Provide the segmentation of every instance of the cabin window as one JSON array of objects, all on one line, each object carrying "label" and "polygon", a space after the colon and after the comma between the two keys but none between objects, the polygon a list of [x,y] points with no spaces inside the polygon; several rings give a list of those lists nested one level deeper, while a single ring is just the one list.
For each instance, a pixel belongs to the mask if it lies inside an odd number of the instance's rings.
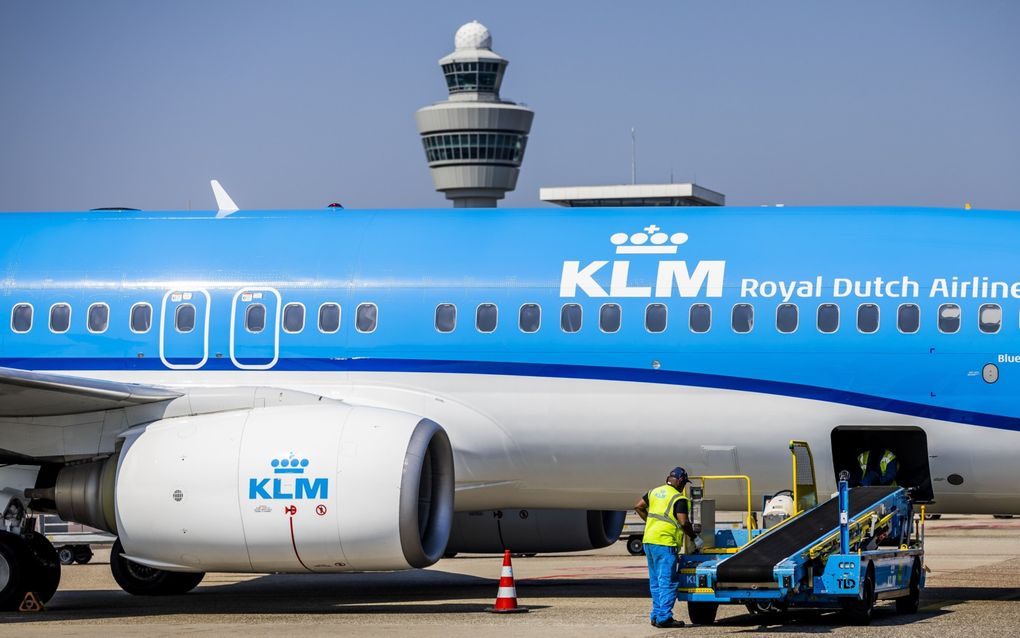
[{"label": "cabin window", "polygon": [[602,332],[609,333],[614,333],[620,330],[622,312],[621,307],[617,304],[603,304],[600,309],[599,325]]},{"label": "cabin window", "polygon": [[305,323],[305,308],[303,304],[299,303],[291,303],[284,306],[283,319],[283,330],[288,333],[299,333],[303,331]]},{"label": "cabin window", "polygon": [[375,331],[377,327],[378,310],[376,304],[370,303],[363,303],[357,307],[356,312],[355,327],[358,332],[366,333],[370,333]]},{"label": "cabin window", "polygon": [[561,330],[566,333],[576,333],[581,329],[583,316],[582,307],[578,304],[564,304],[561,309]]},{"label": "cabin window", "polygon": [[456,305],[444,303],[437,306],[435,313],[435,326],[436,330],[442,333],[448,333],[454,331],[456,324]]},{"label": "cabin window", "polygon": [[645,327],[648,332],[653,333],[660,333],[665,331],[667,326],[667,321],[668,315],[667,308],[664,304],[654,303],[646,306],[645,321]]},{"label": "cabin window", "polygon": [[519,313],[519,326],[520,330],[526,333],[533,333],[539,330],[541,320],[541,309],[538,304],[530,303],[521,305]]},{"label": "cabin window", "polygon": [[955,333],[959,331],[961,322],[961,310],[959,305],[955,304],[942,304],[938,310],[938,328],[940,332],[947,333]]},{"label": "cabin window", "polygon": [[830,334],[836,332],[839,326],[839,307],[835,304],[828,303],[819,305],[816,314],[816,325],[818,330],[823,333]]},{"label": "cabin window", "polygon": [[914,304],[903,304],[898,307],[897,318],[897,327],[900,332],[909,334],[915,333],[919,330],[920,318],[920,310],[918,305]]},{"label": "cabin window", "polygon": [[494,332],[497,326],[498,318],[498,309],[496,305],[491,303],[483,303],[478,306],[476,310],[476,328],[479,332],[486,333]]},{"label": "cabin window", "polygon": [[785,303],[777,306],[776,321],[776,327],[779,332],[787,334],[797,331],[799,320],[799,309],[797,305]]},{"label": "cabin window", "polygon": [[982,304],[979,310],[979,328],[983,333],[990,334],[997,333],[1000,329],[1002,321],[1002,308],[997,304]]},{"label": "cabin window", "polygon": [[49,330],[55,333],[64,333],[68,331],[70,326],[71,308],[69,304],[63,303],[59,303],[54,305],[50,308],[49,321]]},{"label": "cabin window", "polygon": [[17,333],[24,333],[30,331],[32,326],[33,314],[33,308],[31,304],[16,304],[12,310],[12,321],[11,319],[12,330]]},{"label": "cabin window", "polygon": [[182,304],[175,310],[175,329],[180,333],[189,333],[194,330],[196,322],[196,309],[194,305],[190,304]]},{"label": "cabin window", "polygon": [[263,304],[255,303],[250,305],[246,308],[245,315],[245,326],[248,332],[255,333],[260,333],[265,329],[266,319],[266,308]]},{"label": "cabin window", "polygon": [[318,325],[320,332],[329,334],[337,332],[339,330],[341,318],[341,307],[335,303],[325,303],[320,306],[318,316]]},{"label": "cabin window", "polygon": [[879,308],[876,304],[866,303],[859,306],[857,312],[857,328],[861,333],[870,334],[878,331],[880,322],[880,312]]},{"label": "cabin window", "polygon": [[107,330],[109,322],[109,306],[104,303],[97,303],[90,306],[87,313],[87,327],[90,332],[95,333],[102,333]]},{"label": "cabin window", "polygon": [[711,326],[711,306],[707,304],[699,304],[691,305],[689,312],[689,327],[692,332],[697,333],[703,333],[708,332]]},{"label": "cabin window", "polygon": [[752,304],[741,303],[733,306],[731,316],[731,325],[734,332],[741,333],[749,333],[753,328],[753,318],[754,312]]},{"label": "cabin window", "polygon": [[146,303],[139,303],[132,306],[130,313],[130,319],[129,324],[132,332],[139,333],[145,333],[149,331],[151,327],[152,315],[152,308],[150,304]]}]

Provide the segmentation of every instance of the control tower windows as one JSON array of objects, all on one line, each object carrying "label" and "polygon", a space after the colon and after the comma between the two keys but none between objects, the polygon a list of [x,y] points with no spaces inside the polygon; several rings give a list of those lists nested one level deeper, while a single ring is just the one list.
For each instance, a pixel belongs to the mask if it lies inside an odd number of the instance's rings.
[{"label": "control tower windows", "polygon": [[518,165],[522,162],[526,144],[526,136],[521,134],[476,132],[458,132],[423,136],[423,143],[428,162],[434,162],[466,160],[488,160],[500,162],[510,162]]},{"label": "control tower windows", "polygon": [[496,92],[498,73],[501,66],[499,62],[479,61],[475,62],[452,62],[441,66],[450,93],[469,92]]}]

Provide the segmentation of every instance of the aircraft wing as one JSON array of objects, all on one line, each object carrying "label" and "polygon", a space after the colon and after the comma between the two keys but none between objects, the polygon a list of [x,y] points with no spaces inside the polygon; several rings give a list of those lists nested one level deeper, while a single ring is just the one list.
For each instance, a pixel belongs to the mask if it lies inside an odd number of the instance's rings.
[{"label": "aircraft wing", "polygon": [[113,409],[173,399],[182,395],[171,390],[157,387],[40,373],[0,367],[0,417],[26,417],[53,416]]}]

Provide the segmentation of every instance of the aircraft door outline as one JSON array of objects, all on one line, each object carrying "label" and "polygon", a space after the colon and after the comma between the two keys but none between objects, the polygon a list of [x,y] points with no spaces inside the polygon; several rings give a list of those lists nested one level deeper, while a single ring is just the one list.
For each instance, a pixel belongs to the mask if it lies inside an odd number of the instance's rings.
[{"label": "aircraft door outline", "polygon": [[[211,298],[209,292],[204,289],[171,289],[166,292],[160,305],[159,355],[162,362],[168,369],[183,370],[201,369],[208,362]],[[185,333],[178,331],[176,327],[177,314],[181,308],[189,305],[194,308],[194,327]],[[197,342],[201,340],[201,355],[197,354]],[[197,362],[183,363],[179,360],[188,360],[198,358]],[[169,332],[167,328],[167,317],[171,316]]]},{"label": "aircraft door outline", "polygon": [[[239,369],[254,370],[266,370],[275,366],[279,358],[279,351],[282,307],[282,297],[276,288],[261,286],[253,286],[238,290],[234,295],[231,302],[230,337],[229,352],[232,363]],[[257,332],[248,331],[246,322],[248,309],[255,304],[261,304],[265,309],[263,329]]]}]

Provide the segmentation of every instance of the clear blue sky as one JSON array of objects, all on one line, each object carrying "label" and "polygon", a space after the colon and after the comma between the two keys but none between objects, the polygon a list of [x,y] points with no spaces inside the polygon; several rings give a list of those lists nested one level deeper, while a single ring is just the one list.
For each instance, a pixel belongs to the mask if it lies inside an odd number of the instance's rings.
[{"label": "clear blue sky", "polygon": [[491,28],[495,51],[511,60],[502,95],[535,108],[536,116],[517,190],[502,205],[536,206],[539,186],[621,183],[630,181],[630,126],[637,127],[639,182],[696,181],[727,194],[729,203],[946,205],[1020,209],[1020,1],[822,0],[602,2],[391,2],[138,0],[111,2],[4,0],[0,10],[0,210],[62,210],[118,205],[152,209],[213,208],[208,179],[218,177],[242,209],[317,207],[335,200],[349,207],[449,206],[433,189],[412,116],[417,108],[446,97],[437,60],[452,50],[454,31],[473,18]]}]

